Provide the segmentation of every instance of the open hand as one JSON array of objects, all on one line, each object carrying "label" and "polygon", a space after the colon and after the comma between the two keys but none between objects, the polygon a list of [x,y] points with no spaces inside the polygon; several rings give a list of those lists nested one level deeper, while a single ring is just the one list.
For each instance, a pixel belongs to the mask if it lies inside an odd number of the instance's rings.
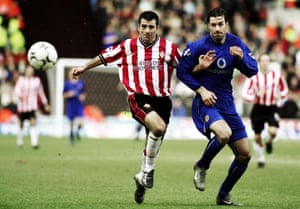
[{"label": "open hand", "polygon": [[216,54],[214,50],[209,50],[206,54],[202,55],[200,55],[198,60],[199,62],[199,64],[194,67],[193,72],[194,73],[196,73],[202,70],[206,69],[214,62],[216,58]]}]

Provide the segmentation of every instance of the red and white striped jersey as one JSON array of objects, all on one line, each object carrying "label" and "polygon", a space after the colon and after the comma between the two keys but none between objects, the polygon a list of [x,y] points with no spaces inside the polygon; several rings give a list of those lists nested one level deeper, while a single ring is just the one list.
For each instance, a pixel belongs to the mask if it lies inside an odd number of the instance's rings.
[{"label": "red and white striped jersey", "polygon": [[18,100],[18,105],[17,103],[18,111],[19,112],[23,112],[36,111],[38,108],[38,101],[39,97],[40,99],[43,104],[47,104],[48,103],[40,78],[35,76],[31,77],[20,76],[17,81],[14,90],[14,92]]},{"label": "red and white striped jersey", "polygon": [[113,47],[105,49],[100,53],[106,63],[110,65],[117,65],[119,68],[119,76],[120,80],[129,94],[137,93],[156,97],[169,96],[171,93],[171,78],[180,58],[180,51],[176,45],[170,41],[162,38],[160,38],[150,47],[145,47],[137,37],[132,39],[128,39]]},{"label": "red and white striped jersey", "polygon": [[288,93],[288,87],[285,80],[279,71],[272,70],[265,74],[258,72],[257,74],[246,80],[242,93],[243,98],[247,101],[262,105],[268,106],[273,105],[281,106],[282,103],[287,99]]}]

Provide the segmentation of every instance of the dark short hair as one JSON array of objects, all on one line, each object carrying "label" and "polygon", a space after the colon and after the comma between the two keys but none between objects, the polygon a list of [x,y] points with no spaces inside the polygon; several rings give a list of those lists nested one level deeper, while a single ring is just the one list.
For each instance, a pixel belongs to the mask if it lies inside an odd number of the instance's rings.
[{"label": "dark short hair", "polygon": [[145,11],[141,13],[138,19],[138,24],[140,24],[142,19],[144,19],[148,21],[150,21],[154,19],[156,21],[156,25],[159,25],[159,17],[155,12],[151,11]]},{"label": "dark short hair", "polygon": [[210,20],[210,17],[215,17],[224,16],[225,22],[229,21],[228,20],[227,14],[225,10],[222,8],[215,8],[211,10],[210,10],[207,15],[206,18],[205,22],[208,24]]}]

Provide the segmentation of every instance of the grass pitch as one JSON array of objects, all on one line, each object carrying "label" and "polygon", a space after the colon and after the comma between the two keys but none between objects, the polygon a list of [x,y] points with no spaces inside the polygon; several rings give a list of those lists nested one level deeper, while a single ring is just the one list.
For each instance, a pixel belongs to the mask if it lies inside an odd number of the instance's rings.
[{"label": "grass pitch", "polygon": [[[137,205],[134,201],[135,184],[132,177],[140,168],[141,158],[144,141],[124,140],[111,140],[103,139],[99,140],[85,139],[71,147],[67,138],[61,139],[40,137],[40,149],[36,150],[31,149],[28,136],[25,140],[25,146],[21,150],[16,147],[14,136],[0,136],[0,209],[133,209],[137,208],[150,209],[167,209],[232,208],[227,206],[215,206],[215,199],[218,189],[225,176],[232,157],[231,151],[227,147],[215,158],[207,175],[207,188],[205,192],[200,192],[194,189],[192,178],[193,174],[192,166],[202,152],[206,144],[205,140],[166,140],[162,146],[156,168],[154,188],[147,191],[143,205]],[[244,204],[241,208],[254,209],[300,209],[300,151],[300,141],[275,141],[274,146],[274,153],[267,156],[267,163],[265,169],[257,169],[254,155],[247,171],[232,192],[233,199]]]}]

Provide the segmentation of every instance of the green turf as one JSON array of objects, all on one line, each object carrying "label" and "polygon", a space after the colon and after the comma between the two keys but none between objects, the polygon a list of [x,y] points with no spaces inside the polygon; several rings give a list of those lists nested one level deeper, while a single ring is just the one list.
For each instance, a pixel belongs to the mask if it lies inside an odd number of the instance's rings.
[{"label": "green turf", "polygon": [[[125,140],[99,140],[85,139],[73,147],[69,145],[68,138],[60,139],[41,137],[39,150],[32,150],[27,137],[24,148],[20,151],[15,144],[15,138],[11,136],[0,136],[0,209],[7,209],[133,209],[137,208],[150,209],[169,209],[230,208],[215,205],[215,198],[220,184],[225,176],[232,157],[230,150],[226,147],[213,162],[207,176],[207,189],[204,193],[194,189],[192,179],[193,173],[192,166],[199,156],[205,145],[205,141],[201,140],[188,141],[166,140],[162,146],[155,175],[155,184],[153,189],[147,191],[144,203],[138,206],[134,201],[133,196],[135,185],[132,177],[139,170],[143,141]],[[263,169],[257,169],[254,156],[246,173],[231,193],[233,198],[244,204],[241,208],[254,209],[295,209],[300,208],[300,141],[276,141],[273,154],[267,156],[267,166]]]}]

